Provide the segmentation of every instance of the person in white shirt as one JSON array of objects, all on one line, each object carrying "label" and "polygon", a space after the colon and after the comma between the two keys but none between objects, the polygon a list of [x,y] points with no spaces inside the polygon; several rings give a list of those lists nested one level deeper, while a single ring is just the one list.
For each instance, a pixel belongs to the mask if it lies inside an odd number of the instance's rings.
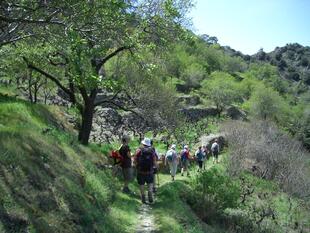
[{"label": "person in white shirt", "polygon": [[176,145],[174,144],[172,144],[170,148],[167,152],[165,158],[165,164],[166,166],[168,162],[168,164],[170,169],[170,173],[171,175],[172,181],[174,181],[177,170],[178,160],[178,158],[176,150]]},{"label": "person in white shirt", "polygon": [[220,147],[218,143],[218,139],[215,139],[215,140],[212,145],[211,147],[211,151],[213,156],[213,163],[216,162],[218,163],[218,156],[220,151]]}]

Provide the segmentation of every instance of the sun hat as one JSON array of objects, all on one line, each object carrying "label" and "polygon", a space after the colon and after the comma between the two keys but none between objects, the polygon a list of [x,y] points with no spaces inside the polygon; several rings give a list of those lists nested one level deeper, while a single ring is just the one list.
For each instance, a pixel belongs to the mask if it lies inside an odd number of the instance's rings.
[{"label": "sun hat", "polygon": [[171,149],[175,150],[176,149],[176,145],[174,144],[172,144],[171,147]]},{"label": "sun hat", "polygon": [[141,145],[142,144],[149,147],[151,146],[151,140],[149,138],[145,138],[141,141]]}]

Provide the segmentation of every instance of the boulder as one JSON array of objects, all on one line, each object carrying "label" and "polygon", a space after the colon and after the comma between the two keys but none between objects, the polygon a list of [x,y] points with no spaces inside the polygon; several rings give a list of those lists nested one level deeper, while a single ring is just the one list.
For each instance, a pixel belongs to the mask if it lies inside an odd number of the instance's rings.
[{"label": "boulder", "polygon": [[218,142],[220,146],[220,150],[225,144],[225,139],[224,134],[212,134],[208,135],[204,135],[200,138],[199,142],[200,143],[196,145],[196,147],[201,146],[205,146],[210,150],[212,143],[216,140],[214,139],[218,139]]}]

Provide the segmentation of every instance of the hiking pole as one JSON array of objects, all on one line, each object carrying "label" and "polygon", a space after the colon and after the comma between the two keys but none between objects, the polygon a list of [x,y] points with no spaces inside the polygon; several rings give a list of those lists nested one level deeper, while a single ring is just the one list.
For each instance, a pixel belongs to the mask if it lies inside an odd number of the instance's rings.
[{"label": "hiking pole", "polygon": [[159,189],[159,184],[160,186],[159,181],[159,172],[157,172],[157,184]]}]

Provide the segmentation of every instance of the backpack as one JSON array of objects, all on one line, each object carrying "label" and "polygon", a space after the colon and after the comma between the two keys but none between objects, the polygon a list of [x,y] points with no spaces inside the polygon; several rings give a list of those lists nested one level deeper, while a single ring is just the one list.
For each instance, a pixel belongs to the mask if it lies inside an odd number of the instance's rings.
[{"label": "backpack", "polygon": [[204,156],[203,152],[200,150],[197,154],[196,156],[198,161],[199,161],[203,160]]},{"label": "backpack", "polygon": [[173,160],[173,150],[169,150],[167,153],[166,157],[167,161],[168,161],[172,162]]},{"label": "backpack", "polygon": [[121,164],[123,160],[123,158],[119,152],[118,150],[113,150],[111,153],[111,157],[112,157],[114,161],[114,165],[119,164]]},{"label": "backpack", "polygon": [[186,161],[188,159],[187,152],[186,150],[182,150],[181,155],[181,159],[182,161]]},{"label": "backpack", "polygon": [[153,156],[154,152],[152,148],[142,148],[140,153],[141,153],[139,157],[138,155],[138,171],[142,172],[146,172],[147,173],[152,171],[153,167]]},{"label": "backpack", "polygon": [[212,152],[219,152],[219,146],[220,145],[216,144],[215,145],[212,149],[211,147]]}]

